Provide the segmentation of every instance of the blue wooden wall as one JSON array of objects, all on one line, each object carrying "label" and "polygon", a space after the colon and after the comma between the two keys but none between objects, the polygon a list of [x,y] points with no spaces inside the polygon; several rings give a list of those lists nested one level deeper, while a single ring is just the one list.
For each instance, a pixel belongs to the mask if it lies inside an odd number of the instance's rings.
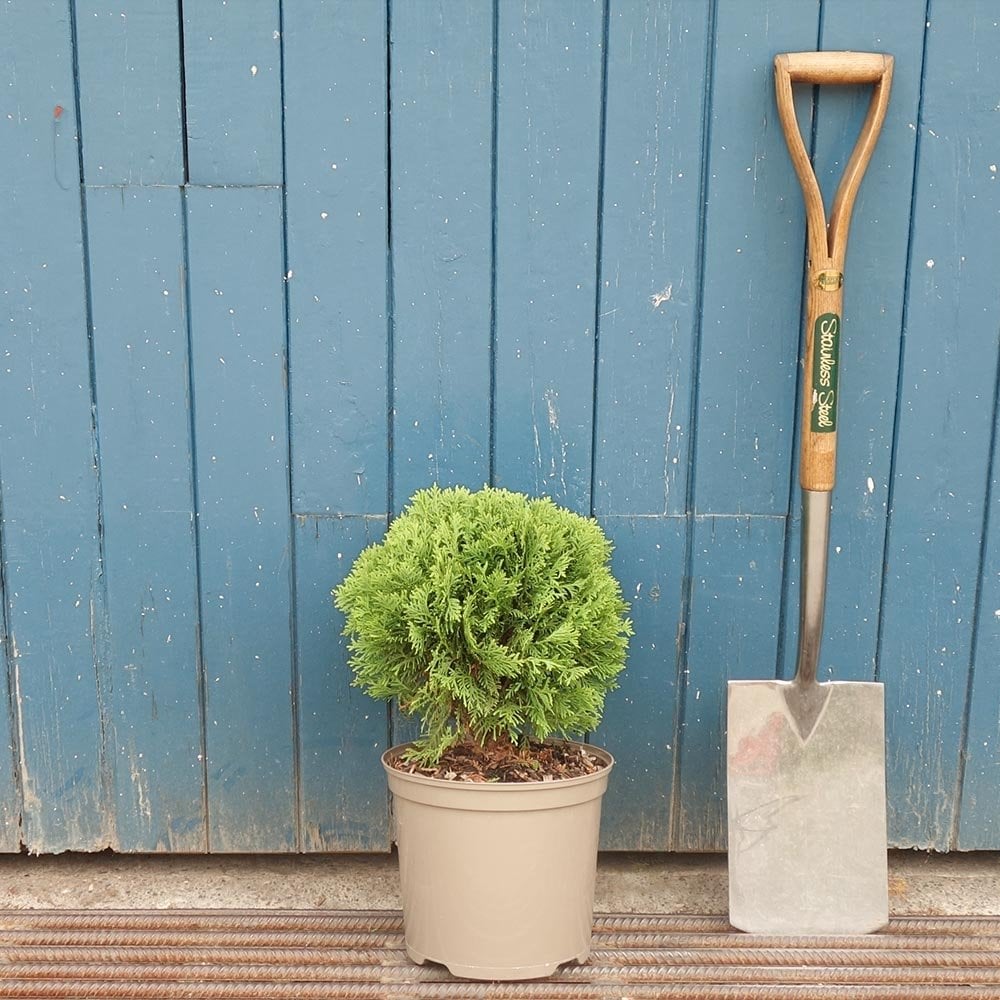
[{"label": "blue wooden wall", "polygon": [[[798,522],[796,440],[804,234],[803,205],[775,116],[770,62],[776,52],[822,48],[891,51],[898,61],[889,116],[857,205],[847,266],[840,477],[835,499],[824,675],[886,683],[891,843],[941,849],[1000,848],[1000,519],[996,431],[1000,349],[1000,19],[994,0],[180,0],[9,0],[0,7],[0,696],[0,849],[200,852],[383,850],[389,841],[386,794],[376,756],[409,725],[352,690],[329,590],[419,486],[489,482],[551,497],[599,519],[616,544],[615,563],[637,626],[627,671],[596,736],[620,761],[606,805],[604,844],[611,849],[710,850],[724,847],[722,725],[725,679],[788,675],[795,647]],[[799,115],[828,195],[842,168],[867,102],[860,88],[799,92]]]}]

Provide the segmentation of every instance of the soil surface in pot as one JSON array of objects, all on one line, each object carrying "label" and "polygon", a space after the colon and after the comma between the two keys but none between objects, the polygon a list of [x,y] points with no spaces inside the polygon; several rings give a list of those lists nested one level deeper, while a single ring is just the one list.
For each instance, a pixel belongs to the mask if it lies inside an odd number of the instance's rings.
[{"label": "soil surface in pot", "polygon": [[389,762],[393,768],[401,772],[460,782],[501,782],[528,783],[573,778],[595,773],[606,767],[606,763],[581,744],[530,740],[524,747],[507,742],[498,742],[483,746],[465,743],[457,745],[445,753],[437,766],[426,767],[405,759],[404,755],[398,755]]}]

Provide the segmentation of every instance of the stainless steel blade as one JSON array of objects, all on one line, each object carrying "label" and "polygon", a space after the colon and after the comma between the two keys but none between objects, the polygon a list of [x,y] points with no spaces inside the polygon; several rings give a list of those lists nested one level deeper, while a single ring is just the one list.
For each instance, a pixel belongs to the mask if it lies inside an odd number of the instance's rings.
[{"label": "stainless steel blade", "polygon": [[747,932],[778,934],[865,934],[883,927],[888,921],[887,847],[885,797],[884,688],[881,683],[835,682],[821,685],[829,693],[819,717],[805,740],[790,713],[787,697],[791,681],[731,681],[728,685],[728,729],[727,740],[730,921]]}]

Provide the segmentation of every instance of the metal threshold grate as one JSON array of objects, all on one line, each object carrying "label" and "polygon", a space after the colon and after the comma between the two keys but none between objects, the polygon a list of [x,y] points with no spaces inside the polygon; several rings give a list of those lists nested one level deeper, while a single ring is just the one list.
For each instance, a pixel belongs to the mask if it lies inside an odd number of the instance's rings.
[{"label": "metal threshold grate", "polygon": [[950,1000],[954,998],[1000,998],[1000,918],[897,918],[883,934],[832,938],[761,937],[734,932],[723,917],[600,915],[595,920],[594,952],[587,966],[567,965],[549,980],[511,984],[488,984],[454,980],[441,966],[413,966],[404,953],[400,913],[249,910],[65,911],[0,911],[0,997],[147,998],[350,998],[354,1000],[434,1000],[438,998],[546,998],[732,1000]]}]

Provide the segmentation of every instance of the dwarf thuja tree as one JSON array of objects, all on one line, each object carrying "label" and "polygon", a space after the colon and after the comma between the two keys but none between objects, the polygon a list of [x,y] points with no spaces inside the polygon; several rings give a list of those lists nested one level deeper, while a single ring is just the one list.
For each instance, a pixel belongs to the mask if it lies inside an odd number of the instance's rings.
[{"label": "dwarf thuja tree", "polygon": [[346,580],[333,591],[335,605],[345,613],[355,684],[377,699],[397,698],[403,712],[421,717],[421,736],[410,756],[426,764],[435,764],[447,749],[465,739],[476,743],[584,733],[599,723],[605,697],[623,668],[631,629],[620,587],[609,569],[611,546],[598,524],[546,500],[488,487],[478,491],[433,488],[417,492],[382,540],[361,553]]}]

